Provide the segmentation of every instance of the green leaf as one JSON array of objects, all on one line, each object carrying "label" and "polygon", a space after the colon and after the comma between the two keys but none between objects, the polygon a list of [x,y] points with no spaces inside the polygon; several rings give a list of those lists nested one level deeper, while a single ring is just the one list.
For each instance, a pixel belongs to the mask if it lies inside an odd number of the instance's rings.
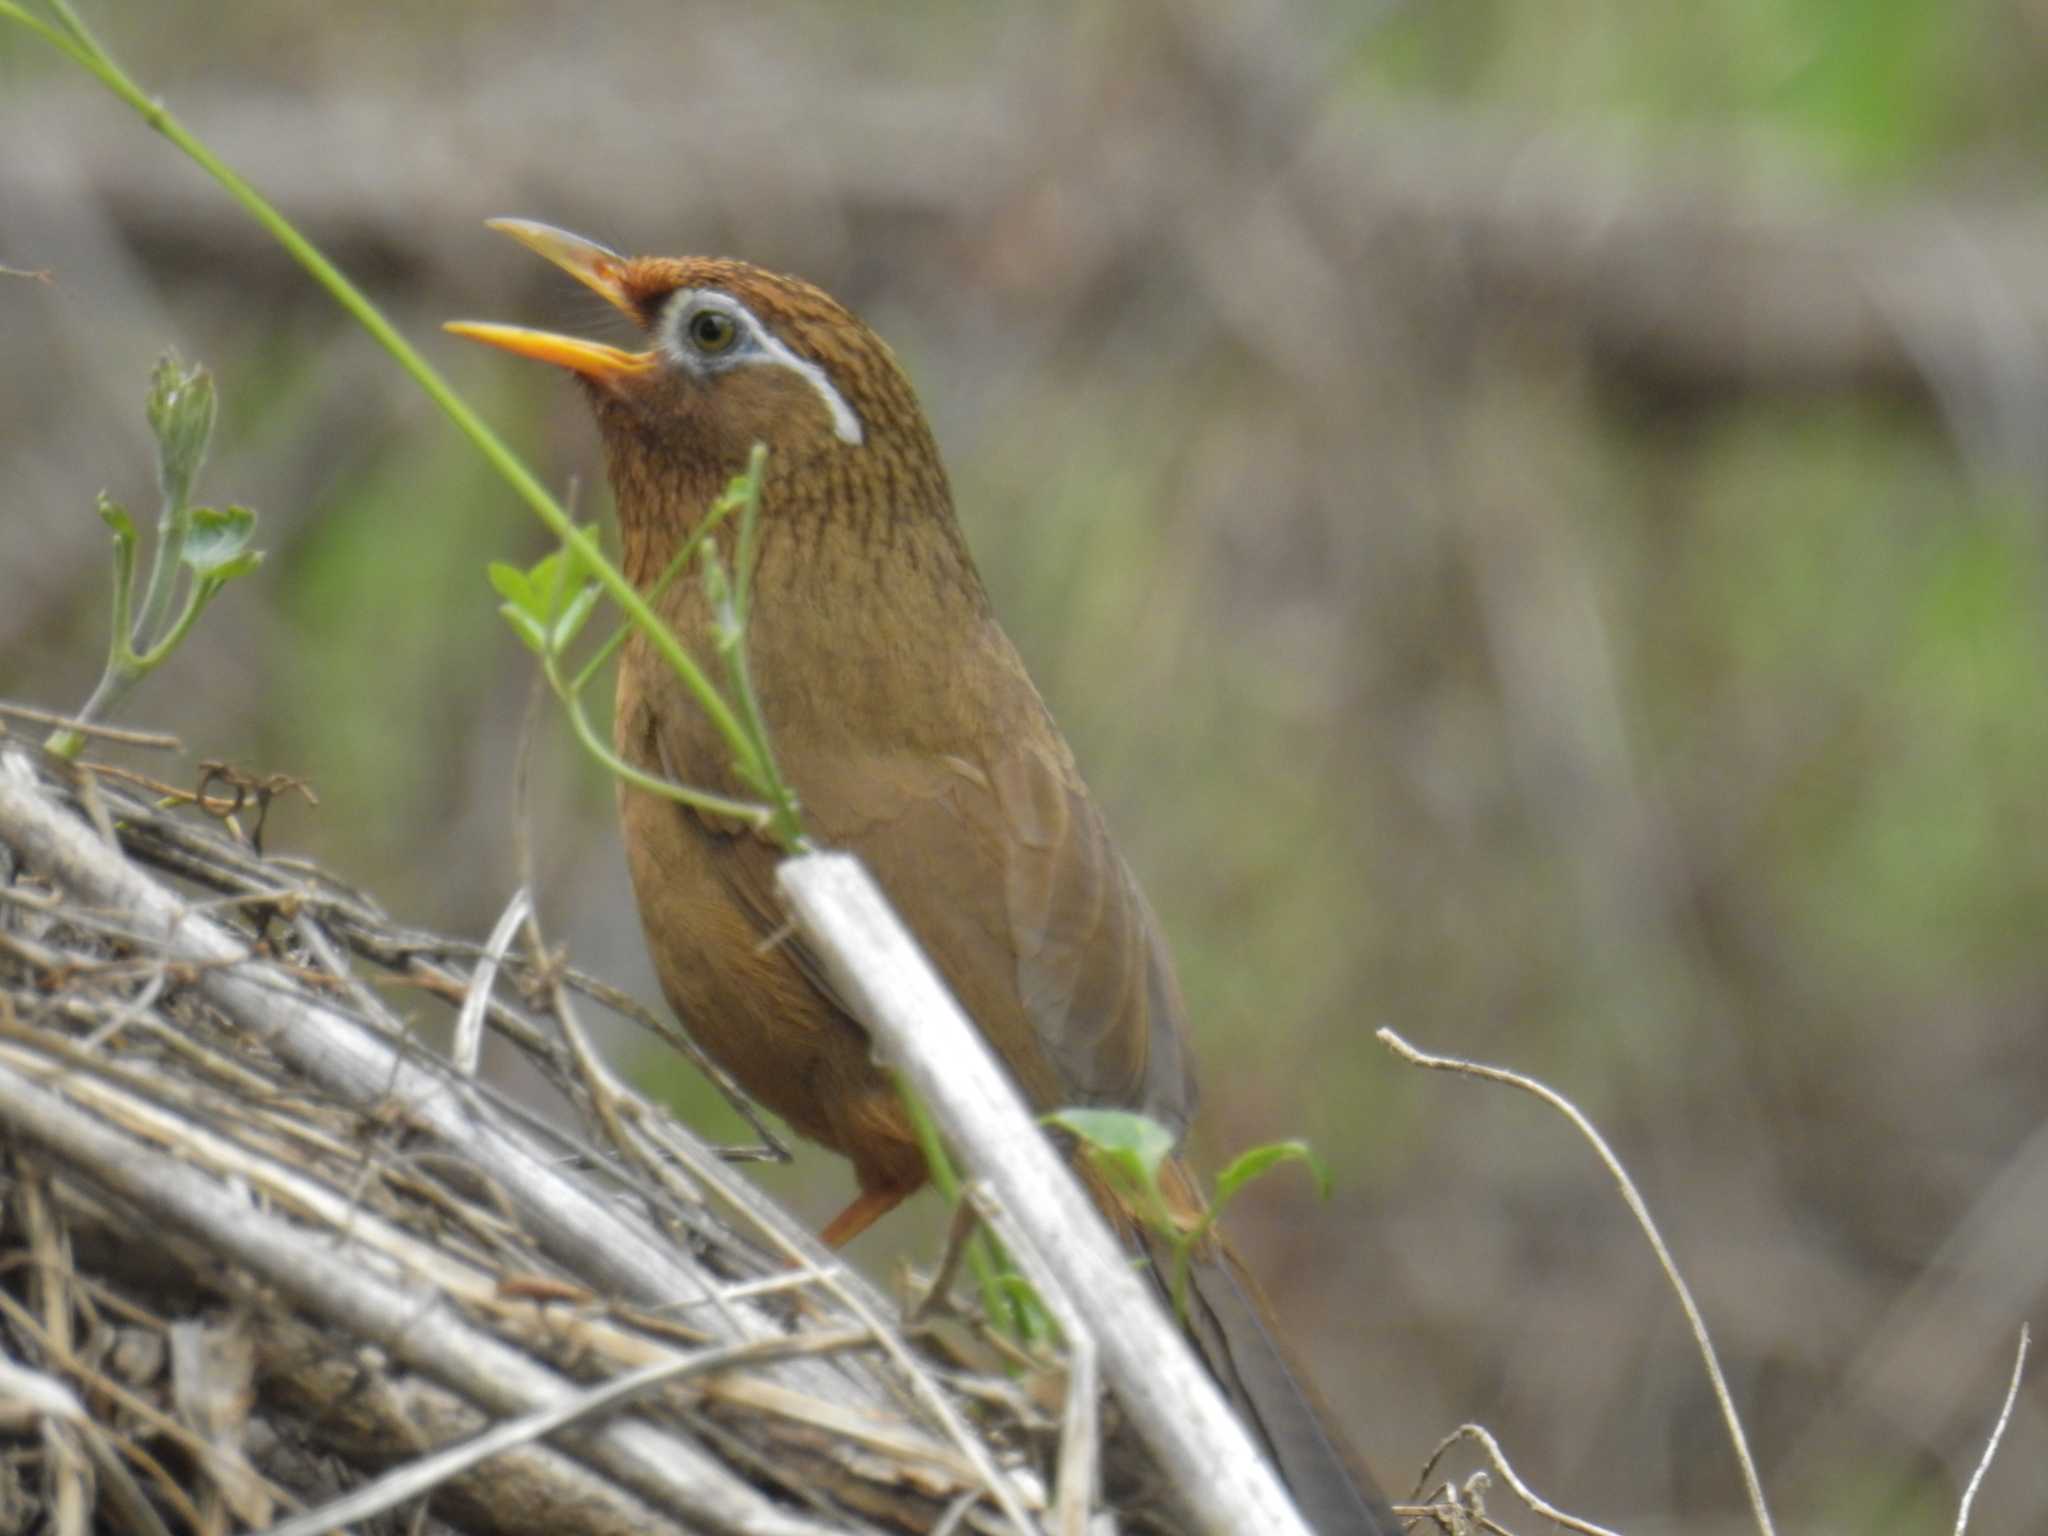
[{"label": "green leaf", "polygon": [[147,418],[158,443],[159,481],[166,500],[173,508],[183,508],[205,457],[216,415],[215,391],[210,374],[200,365],[186,370],[174,353],[166,353],[156,365],[146,406]]},{"label": "green leaf", "polygon": [[217,566],[204,578],[211,587],[217,588],[258,568],[266,557],[263,551],[246,550]]},{"label": "green leaf", "polygon": [[729,607],[731,591],[730,580],[725,566],[714,546],[707,543],[703,548],[701,562],[701,579],[707,599],[715,612]]},{"label": "green leaf", "polygon": [[[504,562],[491,562],[487,567],[488,580],[504,601],[499,611],[530,648],[543,655],[560,654],[576,639],[592,614],[601,591],[587,561],[566,543],[524,570]],[[589,525],[584,531],[595,537],[595,525]]]},{"label": "green leaf", "polygon": [[1240,1155],[1217,1176],[1215,1210],[1219,1214],[1243,1185],[1286,1163],[1299,1162],[1307,1167],[1316,1181],[1320,1198],[1328,1199],[1331,1191],[1331,1180],[1326,1166],[1305,1141],[1291,1140],[1253,1147]]},{"label": "green leaf", "polygon": [[528,647],[538,654],[546,654],[548,649],[548,634],[543,624],[532,616],[526,608],[512,602],[500,604],[499,613]]},{"label": "green leaf", "polygon": [[[539,612],[544,610],[550,619],[563,612],[581,589],[596,580],[595,572],[586,559],[572,546],[565,541],[559,548],[535,563],[526,574]],[[594,540],[598,534],[597,525],[591,524],[583,527],[585,535]]]},{"label": "green leaf", "polygon": [[256,519],[254,512],[245,507],[231,506],[224,509],[196,507],[190,509],[188,530],[181,552],[182,562],[200,577],[219,577],[222,568],[234,563],[242,556],[254,531]]},{"label": "green leaf", "polygon": [[1053,1112],[1045,1120],[1064,1128],[1095,1150],[1133,1158],[1150,1174],[1156,1175],[1157,1169],[1174,1150],[1175,1138],[1171,1130],[1152,1118],[1134,1111],[1076,1107]]},{"label": "green leaf", "polygon": [[117,540],[123,547],[132,548],[137,540],[137,529],[129,513],[102,490],[97,499],[96,510],[100,518],[113,532]]},{"label": "green leaf", "polygon": [[744,629],[735,601],[732,583],[724,563],[711,545],[707,544],[702,551],[701,574],[703,588],[710,611],[712,640],[722,655],[738,656],[744,637]]},{"label": "green leaf", "polygon": [[527,571],[527,579],[532,598],[532,611],[538,615],[551,617],[557,606],[558,597],[566,588],[564,573],[566,551],[556,550],[536,561]]},{"label": "green leaf", "polygon": [[531,611],[534,606],[530,581],[526,572],[506,562],[494,561],[487,566],[487,576],[491,585],[506,602],[525,611]]},{"label": "green leaf", "polygon": [[[565,544],[524,570],[504,562],[491,562],[486,569],[489,580],[500,596],[543,628],[555,630],[557,650],[579,632],[594,602],[595,576],[586,559]],[[584,532],[595,538],[596,524],[585,527]]]},{"label": "green leaf", "polygon": [[766,456],[765,445],[756,443],[750,453],[749,462],[746,468],[732,476],[714,508],[722,515],[738,510],[758,498],[762,472]]},{"label": "green leaf", "polygon": [[[596,571],[591,564],[576,548],[565,541],[560,552],[567,565],[566,574],[570,588],[579,590],[583,586],[598,579]],[[592,522],[580,525],[580,530],[587,539],[594,544],[601,544],[601,529],[598,523]]]},{"label": "green leaf", "polygon": [[1143,1197],[1147,1207],[1156,1217],[1164,1218],[1165,1208],[1158,1182],[1159,1169],[1173,1152],[1177,1140],[1168,1128],[1147,1116],[1131,1111],[1079,1107],[1056,1111],[1044,1117],[1046,1122],[1063,1128],[1079,1139],[1104,1171],[1127,1187],[1127,1192]]},{"label": "green leaf", "polygon": [[557,653],[566,650],[580,632],[594,608],[601,591],[596,582],[587,582],[571,598],[552,628],[551,646]]}]

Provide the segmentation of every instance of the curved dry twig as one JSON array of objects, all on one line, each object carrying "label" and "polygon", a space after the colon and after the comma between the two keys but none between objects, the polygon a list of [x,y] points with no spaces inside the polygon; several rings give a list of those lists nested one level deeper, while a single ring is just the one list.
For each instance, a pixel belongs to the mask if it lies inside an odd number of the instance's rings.
[{"label": "curved dry twig", "polygon": [[1983,1451],[1960,1501],[1953,1536],[1965,1536],[1976,1495],[1995,1457],[2015,1406],[2031,1341],[2029,1326],[2022,1324],[2010,1381],[2003,1403]]},{"label": "curved dry twig", "polygon": [[[1475,1441],[1483,1448],[1492,1467],[1531,1511],[1561,1527],[1590,1536],[1620,1536],[1615,1531],[1562,1510],[1543,1499],[1522,1479],[1491,1432],[1481,1425],[1468,1423],[1458,1427],[1440,1441],[1425,1463],[1416,1480],[1418,1499],[1445,1455],[1461,1441]],[[1402,1512],[1426,1512],[1427,1506],[1418,1508],[1403,1507]]]},{"label": "curved dry twig", "polygon": [[1625,1201],[1652,1248],[1687,1317],[1728,1430],[1758,1527],[1764,1536],[1774,1536],[1774,1528],[1746,1437],[1700,1310],[1644,1200],[1616,1154],[1590,1120],[1564,1096],[1534,1078],[1499,1067],[1420,1051],[1392,1029],[1381,1027],[1375,1036],[1398,1056],[1416,1066],[1478,1078],[1514,1087],[1541,1100],[1564,1115],[1589,1143],[1618,1186]]}]

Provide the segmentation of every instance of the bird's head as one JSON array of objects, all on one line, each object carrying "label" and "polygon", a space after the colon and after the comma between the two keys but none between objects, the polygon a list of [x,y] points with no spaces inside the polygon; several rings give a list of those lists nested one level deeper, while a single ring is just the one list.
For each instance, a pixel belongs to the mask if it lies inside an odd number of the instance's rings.
[{"label": "bird's head", "polygon": [[532,220],[498,219],[495,227],[557,264],[631,318],[647,336],[644,351],[493,322],[452,322],[445,328],[456,334],[573,371],[587,388],[602,434],[626,533],[686,530],[759,442],[768,448],[767,502],[815,503],[836,517],[891,521],[935,512],[950,522],[950,499],[934,445],[914,393],[886,344],[846,308],[809,283],[731,259],[624,257],[596,243]]}]

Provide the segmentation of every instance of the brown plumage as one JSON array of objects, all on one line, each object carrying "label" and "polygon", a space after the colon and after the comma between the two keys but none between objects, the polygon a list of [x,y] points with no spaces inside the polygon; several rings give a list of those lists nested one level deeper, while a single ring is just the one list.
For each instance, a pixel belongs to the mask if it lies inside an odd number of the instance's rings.
[{"label": "brown plumage", "polygon": [[[1034,1106],[1101,1105],[1140,1109],[1182,1135],[1195,1109],[1181,998],[1158,924],[1110,839],[1062,737],[994,616],[957,522],[941,460],[912,389],[883,341],[812,285],[730,260],[625,259],[543,225],[500,224],[609,299],[654,336],[642,354],[510,327],[463,325],[458,332],[573,369],[586,386],[604,439],[628,576],[646,589],[758,442],[768,447],[748,662],[774,749],[814,838],[862,857]],[[648,943],[667,997],[700,1042],[764,1105],[852,1161],[861,1194],[823,1234],[845,1242],[922,1185],[927,1172],[897,1094],[799,942],[786,937],[773,879],[778,850],[750,831],[622,786],[623,837]],[[1194,1263],[1189,1333],[1268,1448],[1317,1531],[1393,1536],[1392,1517],[1276,1344],[1264,1306],[1220,1241]],[[636,634],[620,660],[615,732],[620,754],[644,771],[739,794],[727,749],[677,680]],[[657,608],[685,644],[704,650],[710,617],[699,582],[671,582]],[[1184,1217],[1201,1211],[1195,1184],[1177,1164],[1168,1178]],[[1130,1241],[1144,1243],[1136,1222],[1101,1196]]]}]

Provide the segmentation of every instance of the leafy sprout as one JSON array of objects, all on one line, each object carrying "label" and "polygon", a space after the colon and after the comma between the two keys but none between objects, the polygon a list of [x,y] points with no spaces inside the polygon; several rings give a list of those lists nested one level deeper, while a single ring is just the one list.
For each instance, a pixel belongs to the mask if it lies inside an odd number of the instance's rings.
[{"label": "leafy sprout", "polygon": [[[131,514],[102,492],[95,509],[112,534],[113,594],[108,655],[101,677],[77,718],[88,723],[110,712],[147,675],[172,655],[213,599],[231,581],[257,568],[263,554],[249,547],[257,517],[246,506],[192,506],[191,497],[206,458],[216,417],[216,395],[211,375],[201,366],[187,367],[168,353],[153,372],[145,410],[157,447],[161,508],[150,572],[137,611],[135,575],[140,536]],[[84,748],[84,734],[67,728],[52,735],[45,744],[53,752],[71,759]]]},{"label": "leafy sprout", "polygon": [[1170,1287],[1176,1314],[1186,1318],[1188,1271],[1191,1255],[1208,1239],[1226,1208],[1246,1185],[1284,1165],[1301,1162],[1314,1177],[1320,1197],[1327,1199],[1332,1184],[1326,1167],[1305,1141],[1292,1140],[1263,1144],[1241,1153],[1218,1176],[1214,1195],[1198,1219],[1188,1224],[1174,1218],[1161,1187],[1160,1172],[1177,1147],[1173,1132],[1157,1121],[1139,1112],[1098,1108],[1067,1108],[1044,1117],[1047,1123],[1063,1128],[1077,1139],[1086,1155],[1147,1226],[1168,1243],[1174,1258]]},{"label": "leafy sprout", "polygon": [[714,533],[729,520],[737,519],[739,549],[746,551],[758,519],[765,449],[757,444],[744,471],[734,477],[645,596],[653,604],[692,559],[698,560],[713,612],[713,641],[725,668],[731,703],[718,695],[726,716],[737,723],[745,751],[735,751],[735,773],[759,799],[743,800],[652,775],[622,759],[593,726],[583,703],[587,688],[632,632],[633,622],[622,623],[599,649],[572,673],[569,655],[595,610],[603,589],[594,525],[572,529],[559,548],[525,570],[499,561],[486,572],[501,600],[498,612],[541,661],[544,677],[564,707],[577,740],[591,756],[622,781],[706,813],[743,822],[793,848],[802,842],[797,800],[777,773],[746,661],[744,583],[736,583],[722,560]]}]

